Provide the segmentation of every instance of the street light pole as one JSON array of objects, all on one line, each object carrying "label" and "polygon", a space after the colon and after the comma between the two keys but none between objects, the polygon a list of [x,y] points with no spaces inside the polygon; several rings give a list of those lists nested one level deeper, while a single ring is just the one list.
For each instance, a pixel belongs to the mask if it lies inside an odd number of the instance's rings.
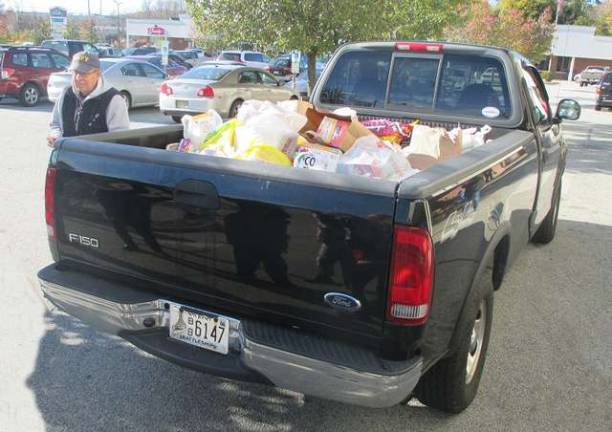
[{"label": "street light pole", "polygon": [[[117,8],[117,37],[119,44],[120,42],[120,31],[121,33],[120,24],[120,6],[122,3],[122,1],[118,0],[114,0],[115,3]],[[127,49],[128,42],[127,40],[126,43],[126,47]]]}]

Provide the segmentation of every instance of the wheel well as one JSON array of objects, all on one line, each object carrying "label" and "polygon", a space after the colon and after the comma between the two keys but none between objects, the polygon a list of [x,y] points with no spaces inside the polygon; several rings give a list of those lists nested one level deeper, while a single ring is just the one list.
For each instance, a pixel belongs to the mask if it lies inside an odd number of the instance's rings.
[{"label": "wheel well", "polygon": [[503,280],[506,270],[509,253],[510,241],[509,235],[505,235],[500,241],[497,245],[494,252],[493,273],[492,277],[493,281],[493,286],[495,290],[499,289]]},{"label": "wheel well", "polygon": [[46,93],[45,89],[44,91],[41,85],[34,81],[26,81],[22,86],[20,90],[20,93],[27,85],[31,85],[36,87],[39,91],[41,96],[45,95]]},{"label": "wheel well", "polygon": [[133,100],[132,96],[129,91],[125,90],[118,91],[120,95],[123,94],[127,95],[129,99],[129,108],[132,108],[133,106]]},{"label": "wheel well", "polygon": [[296,100],[300,99],[296,96],[294,95],[290,97],[290,100]]}]

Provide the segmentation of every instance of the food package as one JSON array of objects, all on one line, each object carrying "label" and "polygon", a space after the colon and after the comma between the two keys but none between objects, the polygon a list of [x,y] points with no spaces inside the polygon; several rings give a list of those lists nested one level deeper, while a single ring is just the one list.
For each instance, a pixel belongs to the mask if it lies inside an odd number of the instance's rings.
[{"label": "food package", "polygon": [[178,146],[177,151],[182,152],[190,152],[192,149],[192,144],[191,140],[187,138],[183,138],[178,144]]},{"label": "food package", "polygon": [[[299,131],[301,135],[312,133],[319,137],[326,143],[338,148],[344,152],[348,151],[356,140],[362,137],[369,136],[375,137],[375,135],[371,132],[353,116],[350,111],[338,111],[351,115],[343,116],[333,113],[326,113],[318,111],[309,103],[300,101],[298,104],[298,112],[306,114],[307,122],[303,128]],[[326,132],[330,135],[333,139],[325,142],[324,136]],[[326,123],[322,129],[320,126],[327,117]],[[344,123],[334,122],[330,120],[337,120]]]},{"label": "food package", "polygon": [[188,139],[197,146],[214,130],[223,124],[223,121],[220,115],[214,110],[210,109],[207,112],[193,116],[187,115],[183,116],[181,121],[183,125],[183,134],[184,138]]},{"label": "food package", "polygon": [[255,144],[246,149],[238,154],[234,155],[234,159],[241,160],[259,161],[274,164],[287,166],[291,166],[291,162],[287,156],[283,152],[276,148],[276,147],[264,144]]},{"label": "food package", "polygon": [[235,142],[235,134],[236,128],[239,124],[238,120],[234,119],[223,124],[210,133],[204,141],[199,145],[193,145],[192,152],[211,154],[211,152],[215,154],[221,154],[231,158],[236,153]]},{"label": "food package", "polygon": [[444,128],[433,128],[422,125],[417,125],[413,128],[409,147],[402,149],[406,155],[414,154],[425,155],[440,161],[446,160],[452,158],[461,154],[462,150],[462,145],[461,134],[458,134],[454,140]]},{"label": "food package", "polygon": [[351,174],[396,181],[418,172],[413,169],[407,159],[403,156],[398,147],[386,142],[380,140],[375,136],[368,136],[357,139],[352,147],[341,157],[337,168],[337,172],[347,174]]},{"label": "food package", "polygon": [[302,138],[303,142],[298,147],[293,158],[293,167],[302,168],[322,171],[335,172],[339,161],[342,155],[341,150],[335,148],[309,143]]},{"label": "food package", "polygon": [[385,119],[373,119],[364,121],[362,124],[382,140],[390,142],[399,145],[409,140],[413,128],[417,121],[410,123],[405,123],[395,122]]}]

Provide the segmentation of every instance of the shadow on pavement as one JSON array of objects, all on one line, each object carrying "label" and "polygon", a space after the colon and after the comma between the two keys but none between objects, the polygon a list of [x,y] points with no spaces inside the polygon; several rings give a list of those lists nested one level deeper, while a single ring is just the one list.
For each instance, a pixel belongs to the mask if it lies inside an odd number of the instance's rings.
[{"label": "shadow on pavement", "polygon": [[568,122],[564,133],[569,146],[569,151],[566,171],[572,172],[597,173],[612,174],[612,129],[609,124],[579,121],[574,123]]},{"label": "shadow on pavement", "polygon": [[53,109],[54,104],[47,100],[42,100],[38,105],[31,107],[26,107],[22,105],[18,100],[14,99],[10,99],[6,98],[0,102],[0,110],[22,111],[29,112],[47,112],[51,113]]}]

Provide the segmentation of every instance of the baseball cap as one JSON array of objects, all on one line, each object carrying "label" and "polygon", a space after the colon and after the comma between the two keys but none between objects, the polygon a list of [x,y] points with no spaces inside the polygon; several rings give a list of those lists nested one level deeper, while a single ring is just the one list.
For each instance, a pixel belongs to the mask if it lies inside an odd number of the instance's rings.
[{"label": "baseball cap", "polygon": [[88,73],[96,69],[100,69],[100,62],[98,56],[95,54],[83,51],[75,54],[72,58],[71,65],[70,63],[69,71],[83,73]]}]

